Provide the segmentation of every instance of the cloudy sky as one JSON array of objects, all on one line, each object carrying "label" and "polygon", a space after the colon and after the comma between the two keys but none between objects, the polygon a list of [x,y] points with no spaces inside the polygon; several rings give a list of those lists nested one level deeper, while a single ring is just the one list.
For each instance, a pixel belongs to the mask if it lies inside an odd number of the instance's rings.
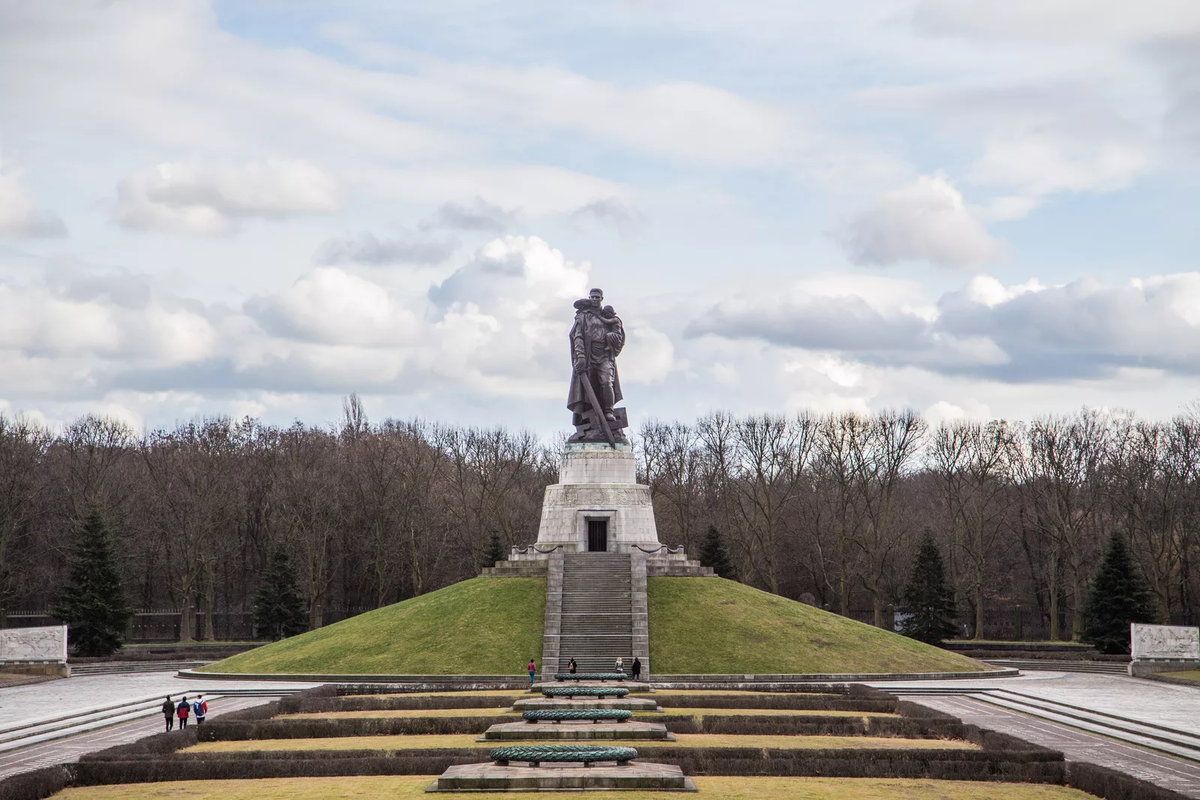
[{"label": "cloudy sky", "polygon": [[341,396],[358,391],[372,418],[422,416],[456,423],[528,427],[545,434],[566,428],[567,332],[575,299],[597,284],[624,319],[630,340],[619,363],[632,418],[689,418],[717,407],[738,412],[914,407],[935,417],[1026,417],[1090,406],[1122,407],[1164,418],[1200,394],[1200,6],[1193,0],[852,0],[836,3],[644,0],[624,2],[309,0],[0,0],[0,411],[37,415],[53,425],[95,411],[153,427],[212,413],[324,424],[338,417]]}]

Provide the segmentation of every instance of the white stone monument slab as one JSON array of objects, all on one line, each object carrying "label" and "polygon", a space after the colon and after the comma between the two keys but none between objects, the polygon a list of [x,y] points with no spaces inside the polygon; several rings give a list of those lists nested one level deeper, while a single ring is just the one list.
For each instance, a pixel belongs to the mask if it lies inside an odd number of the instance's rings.
[{"label": "white stone monument slab", "polygon": [[50,661],[62,663],[67,662],[67,625],[6,629],[0,631],[0,662],[37,662]]},{"label": "white stone monument slab", "polygon": [[586,551],[588,547],[588,522],[601,520],[606,521],[608,552],[631,552],[640,547],[647,551],[657,551],[661,546],[657,534],[649,486],[636,483],[635,455],[627,444],[618,444],[615,449],[606,444],[584,443],[567,443],[561,457],[559,483],[546,487],[536,547],[544,549],[559,547],[566,552]]},{"label": "white stone monument slab", "polygon": [[1187,626],[1171,626],[1131,623],[1132,660],[1137,661],[1161,659],[1172,660],[1200,660],[1200,628]]}]

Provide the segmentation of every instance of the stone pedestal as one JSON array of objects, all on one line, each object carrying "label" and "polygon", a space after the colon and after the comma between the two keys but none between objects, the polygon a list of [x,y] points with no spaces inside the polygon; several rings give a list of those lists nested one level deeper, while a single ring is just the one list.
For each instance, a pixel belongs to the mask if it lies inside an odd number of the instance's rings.
[{"label": "stone pedestal", "polygon": [[695,785],[678,766],[650,763],[635,762],[626,766],[604,765],[585,767],[574,765],[532,767],[524,766],[497,766],[490,763],[451,766],[428,788],[427,792],[505,792],[609,790],[696,791]]},{"label": "stone pedestal", "polygon": [[590,699],[580,698],[562,699],[542,698],[525,698],[516,700],[512,707],[514,711],[553,709],[575,709],[579,710],[596,709],[613,709],[650,712],[661,712],[656,700],[651,698],[636,698],[628,696],[623,698]]},{"label": "stone pedestal", "polygon": [[[606,444],[584,443],[567,443],[561,457],[559,483],[546,488],[536,548],[542,550],[559,547],[563,553],[588,551],[588,522],[605,522],[608,552],[635,552],[637,547],[653,550],[660,548],[649,487],[637,483],[635,457],[629,445],[618,444],[616,450]],[[519,555],[513,561],[541,555],[535,551]]]},{"label": "stone pedestal", "polygon": [[568,721],[553,723],[541,723],[517,722],[493,724],[476,741],[493,741],[506,740],[519,741],[550,740],[573,741],[608,740],[643,740],[676,741],[675,736],[667,730],[663,724],[629,720],[625,722]]}]

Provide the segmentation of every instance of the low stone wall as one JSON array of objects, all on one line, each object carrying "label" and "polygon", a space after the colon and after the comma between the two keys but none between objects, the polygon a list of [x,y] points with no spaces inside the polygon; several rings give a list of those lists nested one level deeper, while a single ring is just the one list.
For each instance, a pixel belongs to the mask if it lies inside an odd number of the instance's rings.
[{"label": "low stone wall", "polygon": [[1155,660],[1138,660],[1130,662],[1128,669],[1130,677],[1144,677],[1158,673],[1200,669],[1200,660],[1186,659],[1188,660],[1153,659]]},{"label": "low stone wall", "polygon": [[70,677],[70,667],[65,662],[53,661],[0,661],[0,673],[23,675],[63,677]]}]

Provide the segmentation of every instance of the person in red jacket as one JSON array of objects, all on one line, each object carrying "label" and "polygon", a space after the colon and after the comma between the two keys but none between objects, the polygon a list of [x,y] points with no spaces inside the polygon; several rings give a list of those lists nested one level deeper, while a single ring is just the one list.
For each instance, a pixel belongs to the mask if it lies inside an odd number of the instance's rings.
[{"label": "person in red jacket", "polygon": [[177,707],[176,712],[179,722],[179,727],[181,730],[186,729],[191,709],[186,696],[183,696]]}]

